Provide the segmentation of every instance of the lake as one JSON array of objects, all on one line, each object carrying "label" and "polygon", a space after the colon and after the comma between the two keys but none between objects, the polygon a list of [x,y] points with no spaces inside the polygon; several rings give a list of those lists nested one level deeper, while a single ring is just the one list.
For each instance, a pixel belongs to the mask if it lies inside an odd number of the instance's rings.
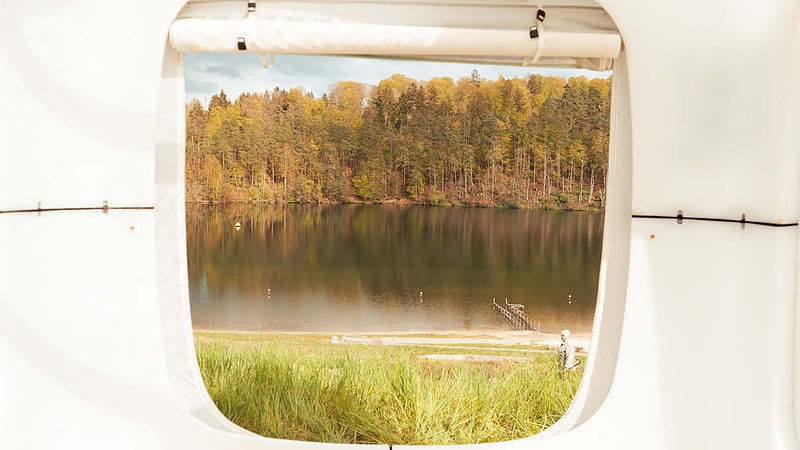
[{"label": "lake", "polygon": [[523,304],[528,315],[541,324],[542,331],[555,333],[565,327],[582,334],[591,330],[595,305],[602,243],[603,217],[600,213],[385,205],[187,205],[187,250],[192,321],[195,328],[248,331],[315,332],[327,333],[489,331],[512,330],[492,307],[492,299]]}]

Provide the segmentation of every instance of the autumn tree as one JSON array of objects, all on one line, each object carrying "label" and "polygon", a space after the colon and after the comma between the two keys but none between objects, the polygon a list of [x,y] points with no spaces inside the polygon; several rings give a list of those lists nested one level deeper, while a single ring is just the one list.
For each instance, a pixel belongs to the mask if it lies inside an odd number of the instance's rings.
[{"label": "autumn tree", "polygon": [[186,197],[188,201],[265,201],[269,202],[372,201],[403,199],[423,203],[542,208],[599,209],[603,207],[608,155],[611,83],[609,79],[563,78],[532,75],[525,78],[486,80],[476,70],[459,80],[443,77],[421,82],[397,73],[373,86],[350,81],[337,82],[320,98],[299,88],[259,93],[244,93],[232,102],[222,90],[211,98],[207,108],[195,100],[186,105]]}]

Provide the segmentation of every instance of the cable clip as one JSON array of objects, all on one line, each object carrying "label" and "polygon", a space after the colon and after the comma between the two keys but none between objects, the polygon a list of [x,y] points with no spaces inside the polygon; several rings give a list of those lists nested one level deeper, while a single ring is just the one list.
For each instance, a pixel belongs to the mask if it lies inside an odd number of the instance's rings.
[{"label": "cable clip", "polygon": [[249,1],[247,4],[247,12],[250,13],[254,13],[256,10],[256,2],[254,1]]},{"label": "cable clip", "polygon": [[535,64],[539,60],[543,53],[544,41],[544,29],[543,24],[546,14],[542,6],[539,6],[536,15],[536,24],[529,29],[529,35],[530,39],[537,39],[534,55],[530,59],[524,58],[523,61],[523,65]]},{"label": "cable clip", "polygon": [[536,14],[536,18],[537,24],[530,27],[529,31],[529,35],[530,39],[534,39],[540,36],[539,30],[540,26],[546,18],[546,13],[540,6]]},{"label": "cable clip", "polygon": [[683,212],[682,210],[678,210],[677,213],[677,217],[676,217],[678,225],[683,223]]}]

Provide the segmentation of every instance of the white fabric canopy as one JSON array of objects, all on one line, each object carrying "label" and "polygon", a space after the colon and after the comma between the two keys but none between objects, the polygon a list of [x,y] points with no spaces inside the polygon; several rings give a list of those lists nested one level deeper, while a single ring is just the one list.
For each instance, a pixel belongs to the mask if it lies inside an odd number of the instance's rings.
[{"label": "white fabric canopy", "polygon": [[[601,7],[585,2],[575,5],[542,6],[548,15],[543,23],[536,20],[537,7],[531,3],[508,2],[482,3],[477,2],[422,4],[411,9],[399,2],[257,2],[255,11],[248,12],[246,1],[218,1],[187,4],[170,29],[170,40],[173,47],[180,52],[240,52],[364,56],[521,65],[529,64],[610,70],[621,49],[621,39],[610,19]],[[539,37],[531,38],[529,29],[537,25]]]}]

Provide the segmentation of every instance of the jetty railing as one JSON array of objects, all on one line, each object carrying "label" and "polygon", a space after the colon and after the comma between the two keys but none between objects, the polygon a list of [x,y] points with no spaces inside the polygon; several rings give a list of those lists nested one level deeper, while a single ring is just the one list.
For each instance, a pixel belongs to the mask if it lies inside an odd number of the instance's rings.
[{"label": "jetty railing", "polygon": [[495,298],[493,298],[493,308],[501,314],[508,324],[517,330],[528,330],[538,332],[540,327],[539,323],[532,320],[524,311],[524,305],[521,304],[509,303],[507,297],[505,300],[505,306],[497,303]]}]

